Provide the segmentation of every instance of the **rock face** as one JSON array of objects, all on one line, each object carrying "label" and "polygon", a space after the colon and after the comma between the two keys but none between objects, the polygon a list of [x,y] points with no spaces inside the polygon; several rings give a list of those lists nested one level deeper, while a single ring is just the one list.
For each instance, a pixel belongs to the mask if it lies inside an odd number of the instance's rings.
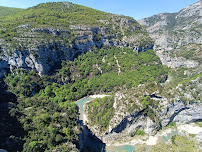
[{"label": "rock face", "polygon": [[22,68],[27,70],[31,70],[32,69],[36,71],[40,74],[47,74],[51,67],[54,66],[55,63],[60,62],[62,58],[61,59],[62,55],[61,52],[59,52],[55,50],[50,49],[50,45],[48,44],[46,45],[40,45],[38,51],[36,56],[36,54],[32,54],[32,52],[30,51],[15,50],[11,55],[7,52],[5,51],[3,56],[2,54],[1,58],[0,67],[6,69],[10,69],[12,72],[12,68]]},{"label": "rock face", "polygon": [[162,64],[169,66],[167,67],[175,68],[184,67],[189,68],[193,68],[197,67],[200,63],[196,62],[198,61],[192,60],[187,60],[186,58],[180,57],[171,57],[168,53],[164,53],[164,50],[158,50],[160,51],[156,51],[156,54],[160,57]]},{"label": "rock face", "polygon": [[200,104],[195,104],[197,103],[185,105],[184,102],[179,100],[170,105],[167,109],[167,110],[162,112],[162,120],[161,124],[163,127],[167,125],[168,125],[169,122],[174,121],[179,124],[184,124],[194,122],[198,120],[201,120],[202,116],[201,109],[202,111],[202,105]]},{"label": "rock face", "polygon": [[202,104],[190,104],[186,105],[181,101],[179,100],[172,104],[170,104],[168,108],[164,109],[159,113],[158,113],[160,117],[158,118],[162,119],[161,123],[155,122],[148,117],[145,117],[142,113],[141,115],[141,111],[135,115],[130,115],[126,116],[123,118],[118,118],[119,120],[121,119],[121,122],[111,130],[112,131],[104,134],[106,135],[97,136],[105,143],[106,143],[110,144],[117,141],[118,140],[125,140],[123,141],[131,140],[131,134],[135,132],[138,129],[144,130],[144,132],[150,135],[155,135],[157,131],[162,127],[160,126],[164,127],[168,125],[171,121],[175,121],[178,124],[185,124],[201,120],[202,118],[201,109],[202,111]]},{"label": "rock face", "polygon": [[181,111],[174,119],[174,121],[178,122],[176,123],[184,124],[194,122],[198,120],[201,120],[202,116],[202,111],[201,113],[202,107],[202,105],[192,104],[191,105],[185,106],[185,110]]},{"label": "rock face", "polygon": [[[100,18],[97,25],[85,25],[89,22],[81,24],[79,21],[73,19],[69,22],[74,22],[74,24],[68,23],[70,25],[66,27],[60,26],[56,28],[49,25],[38,25],[34,24],[31,20],[27,20],[25,24],[20,24],[13,28],[15,31],[12,38],[9,32],[9,34],[0,34],[0,65],[1,69],[6,68],[14,67],[18,68],[33,69],[37,72],[41,74],[47,74],[54,65],[62,60],[72,60],[80,54],[85,53],[92,50],[92,48],[97,48],[99,49],[104,46],[131,47],[135,52],[144,51],[153,48],[153,41],[145,31],[145,29],[136,21],[132,18],[118,15],[108,14],[106,13],[108,19]],[[57,3],[57,5],[67,11],[63,13],[68,16],[69,10],[73,7],[77,7],[70,3]],[[5,33],[10,30],[9,28],[7,29],[3,29],[3,33]],[[91,11],[98,14],[102,14],[104,12],[95,12],[95,10]],[[31,9],[36,12],[37,6]],[[93,12],[92,14],[91,19],[94,20]],[[81,8],[85,10],[90,8]],[[56,6],[53,10],[58,8]],[[29,9],[25,11],[31,11]]]},{"label": "rock face", "polygon": [[139,23],[147,27],[147,31],[151,34],[150,35],[155,41],[154,49],[156,50],[157,54],[161,59],[164,64],[174,68],[178,67],[183,66],[187,68],[192,68],[198,66],[198,64],[196,61],[189,59],[188,61],[186,58],[180,57],[175,57],[175,58],[171,55],[175,55],[177,51],[181,49],[181,47],[183,52],[183,50],[182,46],[184,46],[192,44],[202,44],[202,32],[201,28],[202,20],[202,2],[200,1],[188,7],[187,7],[176,13],[163,13],[147,18],[140,20],[139,19]]}]

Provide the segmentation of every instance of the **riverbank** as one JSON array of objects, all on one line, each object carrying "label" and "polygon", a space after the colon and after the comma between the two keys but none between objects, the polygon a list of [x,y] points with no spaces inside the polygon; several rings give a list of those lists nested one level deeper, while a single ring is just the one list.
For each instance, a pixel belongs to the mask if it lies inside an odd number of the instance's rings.
[{"label": "riverbank", "polygon": [[201,131],[202,133],[202,128],[198,126],[194,123],[192,123],[190,124],[178,125],[177,127],[167,128],[164,129],[158,132],[156,135],[152,136],[144,135],[146,136],[139,136],[135,137],[131,140],[126,142],[119,142],[121,141],[114,143],[106,143],[106,144],[108,147],[113,146],[121,146],[130,145],[132,146],[145,144],[149,146],[152,146],[157,144],[158,143],[162,142],[163,137],[164,138],[167,140],[163,142],[169,142],[173,135],[178,134],[184,135],[185,134],[195,134],[195,135],[200,133]]},{"label": "riverbank", "polygon": [[88,97],[93,98],[103,98],[107,96],[111,96],[109,95],[91,95]]},{"label": "riverbank", "polygon": [[103,98],[107,96],[111,96],[110,95],[106,95],[100,94],[102,95],[91,95],[87,97],[84,97],[80,99],[75,102],[79,107],[79,110],[80,116],[79,117],[81,121],[82,119],[84,124],[85,123],[88,121],[87,116],[87,114],[85,112],[85,104],[93,101],[94,99],[99,98]]},{"label": "riverbank", "polygon": [[[85,110],[85,106],[87,102],[88,103],[93,101],[95,100],[94,99],[99,98],[103,98],[107,96],[111,96],[109,95],[91,95],[88,97],[93,99],[93,100],[90,100],[86,101],[84,105],[83,104]],[[85,124],[89,122],[88,121],[87,117],[88,117],[86,113],[84,111],[83,116],[83,121]]]}]

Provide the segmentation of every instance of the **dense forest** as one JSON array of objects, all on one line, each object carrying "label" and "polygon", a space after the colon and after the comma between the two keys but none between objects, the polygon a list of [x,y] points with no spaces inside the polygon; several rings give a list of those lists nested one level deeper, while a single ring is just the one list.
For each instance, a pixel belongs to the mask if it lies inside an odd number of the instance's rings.
[{"label": "dense forest", "polygon": [[[26,72],[25,70],[17,69],[15,73],[7,75],[5,80],[9,85],[9,89],[13,92],[18,96],[22,96],[29,97],[36,93],[37,93],[41,96],[48,96],[53,98],[57,101],[66,101],[64,100],[74,101],[83,97],[87,95],[95,93],[99,93],[110,92],[133,87],[137,87],[138,85],[143,83],[155,81],[160,83],[165,81],[167,77],[168,72],[168,68],[162,65],[159,58],[155,54],[153,50],[149,50],[145,52],[141,52],[137,54],[132,50],[128,48],[121,49],[116,47],[110,48],[103,48],[99,50],[95,49],[91,52],[81,55],[73,61],[63,61],[61,64],[62,69],[56,69],[53,75],[46,75],[39,77],[34,71]],[[69,95],[65,98],[63,94]],[[61,97],[59,100],[59,96]]]},{"label": "dense forest", "polygon": [[114,110],[113,106],[114,100],[114,96],[107,96],[102,99],[100,98],[95,99],[93,102],[88,103],[88,116],[89,120],[92,120],[89,125],[93,125],[100,126],[99,128],[101,131],[105,131],[108,126],[109,126],[109,122],[113,116],[114,114]]}]

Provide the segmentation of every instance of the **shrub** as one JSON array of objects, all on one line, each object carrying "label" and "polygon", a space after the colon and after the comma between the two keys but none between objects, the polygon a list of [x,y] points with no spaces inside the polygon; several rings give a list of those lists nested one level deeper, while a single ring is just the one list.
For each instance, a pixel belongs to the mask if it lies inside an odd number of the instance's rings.
[{"label": "shrub", "polygon": [[139,135],[144,136],[145,134],[144,130],[142,130],[138,128],[135,132],[131,134],[131,137],[138,136]]}]

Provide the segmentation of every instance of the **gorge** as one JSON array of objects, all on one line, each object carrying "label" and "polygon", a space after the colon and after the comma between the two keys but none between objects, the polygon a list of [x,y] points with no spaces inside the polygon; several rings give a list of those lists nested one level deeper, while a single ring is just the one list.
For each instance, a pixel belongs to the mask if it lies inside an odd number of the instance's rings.
[{"label": "gorge", "polygon": [[175,13],[163,13],[137,21],[131,17],[103,12],[87,7],[67,2],[59,2],[43,3],[27,9],[2,8],[3,12],[0,16],[0,104],[1,113],[0,122],[1,131],[0,148],[10,151],[36,152],[53,151],[95,152],[150,151],[200,151],[202,142],[202,102],[202,67],[201,63],[202,55],[201,43],[202,39],[201,25],[202,21],[202,1],[198,2]]}]

